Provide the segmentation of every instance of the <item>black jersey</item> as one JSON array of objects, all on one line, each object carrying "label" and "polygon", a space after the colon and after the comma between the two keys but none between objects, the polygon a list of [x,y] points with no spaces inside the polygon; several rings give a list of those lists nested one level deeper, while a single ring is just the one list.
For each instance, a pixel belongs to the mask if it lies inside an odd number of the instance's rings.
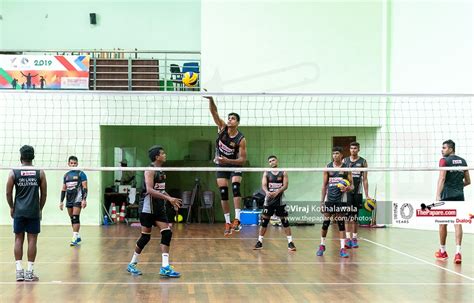
[{"label": "black jersey", "polygon": [[244,137],[244,136],[239,130],[235,137],[230,137],[228,133],[228,128],[226,125],[219,133],[216,142],[216,155],[215,153],[216,158],[220,156],[225,157],[229,159],[237,159],[239,155],[239,151],[240,143]]},{"label": "black jersey", "polygon": [[[348,172],[329,171],[328,173],[329,177],[327,193],[327,202],[336,203],[344,202],[343,201],[343,194],[344,194],[337,186],[337,185],[341,180],[346,179],[347,179],[348,175]],[[333,162],[332,162],[327,165],[328,168],[332,168],[334,167]],[[347,167],[343,162],[341,168]]]},{"label": "black jersey", "polygon": [[14,206],[14,212],[13,214],[14,218],[18,218],[22,217],[35,219],[40,217],[40,204],[39,199],[40,177],[40,170],[13,170],[14,178],[15,191]]},{"label": "black jersey", "polygon": [[[143,183],[142,198],[139,207],[139,211],[142,213],[156,213],[157,207],[165,207],[164,200],[160,199],[153,198],[150,194],[147,194],[147,190],[146,186],[145,177]],[[155,171],[154,178],[154,189],[160,191],[161,193],[165,193],[166,185],[166,174],[161,171]]]},{"label": "black jersey", "polygon": [[82,197],[84,196],[84,190],[82,184],[82,182],[88,181],[85,173],[79,170],[73,170],[66,173],[63,178],[63,183],[66,187],[66,198],[67,202],[73,203],[77,203],[82,201]]},{"label": "black jersey", "polygon": [[[453,198],[462,197],[464,194],[464,171],[447,171],[443,190],[441,194],[441,199],[443,200]],[[467,162],[462,158],[456,155],[450,155],[452,156],[445,157],[440,160],[439,166],[444,167],[467,166]]]},{"label": "black jersey", "polygon": [[[363,186],[361,186],[363,179],[363,172],[359,171],[354,171],[352,172],[353,184],[354,188],[352,192],[352,193],[361,194],[362,192]],[[360,156],[357,160],[353,162],[350,157],[345,157],[343,163],[348,167],[354,167],[358,168],[367,167],[367,163],[365,159],[361,157]]]},{"label": "black jersey", "polygon": [[[276,175],[269,171],[269,172],[266,173],[267,185],[267,189],[269,192],[273,192],[283,187],[284,176],[284,172],[283,171],[279,171]],[[267,206],[272,205],[278,203],[280,203],[283,195],[283,193],[280,194],[274,198],[270,199],[266,199],[265,203]]]}]

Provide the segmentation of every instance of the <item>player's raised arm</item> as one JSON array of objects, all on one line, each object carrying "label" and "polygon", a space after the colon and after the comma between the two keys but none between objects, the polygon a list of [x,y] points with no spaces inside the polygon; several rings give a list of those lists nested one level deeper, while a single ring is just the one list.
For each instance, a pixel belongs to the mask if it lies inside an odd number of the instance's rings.
[{"label": "player's raised arm", "polygon": [[209,100],[209,108],[214,121],[217,126],[218,126],[219,130],[223,129],[225,126],[226,125],[224,120],[220,118],[218,112],[217,107],[212,96],[202,96],[205,98]]}]

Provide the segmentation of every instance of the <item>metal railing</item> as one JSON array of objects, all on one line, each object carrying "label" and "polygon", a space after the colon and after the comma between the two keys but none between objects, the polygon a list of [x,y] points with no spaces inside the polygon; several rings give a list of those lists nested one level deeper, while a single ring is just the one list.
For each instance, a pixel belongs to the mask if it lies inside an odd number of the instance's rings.
[{"label": "metal railing", "polygon": [[169,91],[184,90],[199,90],[200,80],[195,87],[190,88],[183,85],[181,80],[184,74],[187,70],[197,72],[200,77],[201,69],[201,53],[198,51],[172,51],[150,50],[127,50],[119,49],[105,50],[100,49],[96,50],[0,50],[0,54],[29,55],[90,55],[89,89],[94,90],[147,90]]}]

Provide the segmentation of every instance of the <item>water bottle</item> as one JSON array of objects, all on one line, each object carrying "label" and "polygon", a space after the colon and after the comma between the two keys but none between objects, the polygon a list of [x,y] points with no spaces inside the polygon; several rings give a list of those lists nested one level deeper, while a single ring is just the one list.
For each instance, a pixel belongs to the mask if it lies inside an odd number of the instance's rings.
[{"label": "water bottle", "polygon": [[104,225],[108,225],[108,216],[106,215],[104,215],[104,219],[103,223]]}]

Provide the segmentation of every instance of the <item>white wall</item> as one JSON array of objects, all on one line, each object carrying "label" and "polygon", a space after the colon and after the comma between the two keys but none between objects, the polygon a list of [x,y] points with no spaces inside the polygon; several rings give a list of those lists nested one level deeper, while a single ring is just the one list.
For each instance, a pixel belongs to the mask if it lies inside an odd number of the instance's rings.
[{"label": "white wall", "polygon": [[[200,0],[150,0],[128,1],[96,0],[46,0],[42,1],[30,0],[1,0],[3,4],[3,23],[0,33],[3,42],[0,46],[5,49],[110,49],[114,48],[148,50],[178,50],[199,51],[201,43],[200,34]],[[90,25],[89,20],[89,13],[97,13],[97,25]]]},{"label": "white wall", "polygon": [[4,48],[3,47],[3,42],[4,36],[3,32],[4,22],[3,20],[5,11],[4,10],[3,5],[4,7],[3,1],[4,3],[4,0],[0,0],[0,14],[1,18],[0,19],[0,49]]},{"label": "white wall", "polygon": [[272,91],[299,92],[312,91],[382,91],[382,48],[383,36],[382,1],[263,1],[223,1],[203,0],[202,5],[202,42],[203,86],[215,91]]},{"label": "white wall", "polygon": [[442,0],[420,1],[391,0],[392,29],[390,45],[391,53],[391,89],[395,92],[424,92],[437,93],[460,92],[474,92],[474,2],[467,0]]},{"label": "white wall", "polygon": [[[393,0],[391,4],[391,37],[389,41],[390,59],[389,65],[391,91],[395,92],[458,93],[474,93],[474,2],[459,0],[449,1],[445,0],[415,1]],[[415,130],[406,127],[393,129],[391,139],[392,161],[404,161],[405,150],[407,146],[418,156],[425,154],[430,160],[431,165],[436,166],[441,156],[441,145],[444,140],[451,139],[457,143],[457,154],[465,158],[471,166],[474,162],[473,135],[474,115],[472,102],[463,102],[458,99],[446,99],[434,104],[422,101],[418,103],[404,103],[405,108],[413,113],[411,118],[406,117],[401,121],[394,121],[394,125],[402,123],[408,126],[406,119],[419,120]],[[400,181],[391,187],[393,201],[405,201],[415,198],[422,202],[434,201],[436,192],[437,173],[414,173],[401,172],[392,175],[394,180]],[[474,199],[472,185],[465,188],[466,197],[471,204]],[[421,108],[425,109],[428,115],[422,119],[416,118]],[[436,229],[436,226],[419,226],[423,229]],[[408,164],[412,159],[406,159]]]}]

